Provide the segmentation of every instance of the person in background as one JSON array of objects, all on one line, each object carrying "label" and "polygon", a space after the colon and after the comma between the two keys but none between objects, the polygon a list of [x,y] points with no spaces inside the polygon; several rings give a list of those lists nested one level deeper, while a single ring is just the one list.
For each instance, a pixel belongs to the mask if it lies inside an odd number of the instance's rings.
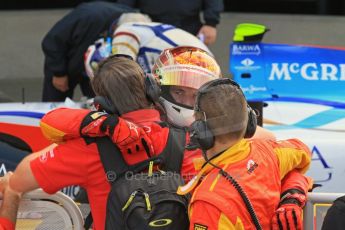
[{"label": "person in background", "polygon": [[9,179],[12,175],[12,172],[8,172],[5,176],[1,177],[0,178],[0,194],[2,198],[2,201],[0,209],[0,230],[14,230],[15,228],[15,224],[16,222],[18,209],[21,198],[21,193],[16,192],[10,188],[9,183]]},{"label": "person in background", "polygon": [[[196,96],[194,108],[195,121],[191,126],[191,143],[195,144],[202,150],[204,160],[197,165],[200,170],[197,176],[186,185],[179,188],[178,194],[185,194],[194,191],[190,204],[189,214],[190,218],[190,230],[197,229],[226,229],[230,230],[251,229],[271,229],[272,219],[280,202],[281,181],[290,171],[295,169],[302,173],[306,173],[311,161],[311,153],[307,146],[297,139],[293,139],[276,141],[259,139],[246,140],[244,137],[252,135],[255,130],[256,122],[255,114],[248,105],[242,91],[237,83],[229,79],[216,79],[201,86]],[[297,223],[292,223],[291,229],[296,229]],[[305,200],[305,195],[295,196]]]},{"label": "person in background", "polygon": [[93,97],[94,95],[84,68],[84,55],[89,45],[93,44],[100,36],[108,36],[108,31],[114,21],[118,19],[122,13],[134,11],[128,6],[108,2],[96,1],[97,2],[83,3],[78,6],[56,23],[45,36],[42,42],[42,47],[44,55],[44,75],[42,101],[64,101],[66,97],[73,98],[73,94],[75,87],[79,84],[83,95],[89,97]]},{"label": "person in background", "polygon": [[130,56],[140,64],[146,73],[150,73],[155,61],[163,50],[179,46],[191,46],[200,48],[211,54],[211,52],[203,42],[198,38],[190,33],[171,25],[153,22],[145,15],[138,13],[125,13],[120,17],[118,25],[120,24],[115,30],[111,38],[104,40],[98,40],[95,44],[90,46],[85,56],[85,68],[87,71],[88,76],[92,77],[94,72],[97,67],[97,63],[112,54],[122,54]]},{"label": "person in background", "polygon": [[[202,38],[207,46],[215,42],[217,34],[216,26],[220,23],[220,12],[222,12],[224,7],[222,0],[176,0],[172,1],[168,0],[119,0],[116,2],[140,9],[141,12],[150,16],[153,21],[172,25],[182,29]],[[201,21],[200,14],[201,12],[203,15],[203,22]]]}]

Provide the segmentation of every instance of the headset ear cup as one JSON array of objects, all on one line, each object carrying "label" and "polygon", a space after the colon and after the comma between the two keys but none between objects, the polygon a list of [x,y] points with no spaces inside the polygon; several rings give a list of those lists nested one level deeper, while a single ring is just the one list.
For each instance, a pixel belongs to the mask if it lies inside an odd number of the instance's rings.
[{"label": "headset ear cup", "polygon": [[191,145],[196,145],[201,149],[206,151],[214,146],[214,142],[215,138],[213,134],[209,128],[208,127],[206,122],[201,120],[196,120],[198,121],[194,121],[191,125],[191,134],[190,139]]},{"label": "headset ear cup", "polygon": [[94,99],[94,104],[97,109],[102,111],[103,110],[110,114],[115,114],[120,115],[118,110],[115,105],[113,105],[109,99],[105,97],[101,96],[96,96]]},{"label": "headset ear cup", "polygon": [[146,94],[147,98],[153,102],[155,102],[159,101],[159,97],[161,96],[161,88],[157,81],[151,75],[147,74],[146,75],[145,80],[145,84]]},{"label": "headset ear cup", "polygon": [[254,110],[248,105],[247,107],[248,109],[248,121],[246,130],[244,138],[249,138],[253,137],[256,131],[257,123],[257,116]]}]

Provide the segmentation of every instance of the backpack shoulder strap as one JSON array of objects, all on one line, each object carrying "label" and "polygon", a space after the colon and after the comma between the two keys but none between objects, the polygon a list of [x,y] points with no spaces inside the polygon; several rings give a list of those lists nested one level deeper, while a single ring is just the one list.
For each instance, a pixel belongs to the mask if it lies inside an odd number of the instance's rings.
[{"label": "backpack shoulder strap", "polygon": [[118,178],[123,175],[123,174],[129,170],[129,167],[124,160],[121,152],[115,144],[107,137],[98,137],[100,138],[95,138],[95,142],[96,142],[100,157],[102,163],[108,180],[111,184]]},{"label": "backpack shoulder strap", "polygon": [[176,128],[169,128],[168,140],[166,145],[162,152],[158,155],[134,165],[128,166],[126,170],[135,173],[137,173],[149,168],[150,161],[157,165],[163,166],[161,169],[166,171],[180,173],[182,165],[185,147],[186,131],[182,129]]},{"label": "backpack shoulder strap", "polygon": [[186,138],[186,130],[175,128],[170,127],[169,132],[169,134],[167,144],[163,151],[160,155],[159,157],[162,158],[164,166],[164,170],[167,171],[173,172],[180,173],[184,154]]}]

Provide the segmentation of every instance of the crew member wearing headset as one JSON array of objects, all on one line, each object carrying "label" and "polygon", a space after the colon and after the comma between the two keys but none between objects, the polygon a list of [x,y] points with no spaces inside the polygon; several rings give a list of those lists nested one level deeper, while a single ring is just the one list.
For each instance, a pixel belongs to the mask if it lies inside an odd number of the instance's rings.
[{"label": "crew member wearing headset", "polygon": [[[229,79],[216,79],[203,85],[198,91],[194,108],[195,121],[191,124],[191,140],[190,145],[202,149],[204,159],[198,163],[199,173],[186,186],[180,187],[178,193],[182,195],[195,190],[191,199],[189,212],[190,218],[190,229],[208,229],[212,230],[219,229],[237,230],[244,229],[270,229],[272,225],[272,219],[279,204],[282,185],[281,181],[291,170],[297,170],[302,173],[306,173],[311,161],[311,153],[307,146],[297,139],[277,141],[258,139],[248,140],[244,137],[252,136],[256,128],[256,115],[248,105],[243,93],[238,84]],[[294,219],[287,220],[293,230],[300,226],[301,216]],[[305,196],[301,194],[287,195],[301,202],[305,202]]]}]

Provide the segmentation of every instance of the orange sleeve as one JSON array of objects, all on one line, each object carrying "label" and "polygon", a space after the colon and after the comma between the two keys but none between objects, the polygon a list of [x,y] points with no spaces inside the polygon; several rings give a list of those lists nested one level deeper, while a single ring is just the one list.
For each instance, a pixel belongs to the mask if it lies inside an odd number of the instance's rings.
[{"label": "orange sleeve", "polygon": [[302,142],[297,139],[288,139],[290,140],[279,141],[273,142],[274,153],[275,153],[278,159],[281,179],[289,172],[294,169],[296,169],[302,173],[305,173],[308,169],[310,165],[311,161],[311,153],[308,147]]},{"label": "orange sleeve", "polygon": [[297,189],[304,192],[306,194],[307,194],[309,189],[311,189],[313,182],[311,178],[304,175],[298,171],[296,170],[292,170],[294,171],[291,171],[286,175],[282,181],[282,185],[281,190],[282,192],[286,191],[290,189]]},{"label": "orange sleeve", "polygon": [[15,228],[15,224],[13,223],[9,220],[5,218],[1,218],[0,216],[0,230],[14,230]]},{"label": "orange sleeve", "polygon": [[194,202],[193,202],[190,208],[190,214],[189,212],[190,220],[190,230],[218,230],[218,224],[221,214],[222,214],[220,210],[211,204],[199,200]]},{"label": "orange sleeve", "polygon": [[66,140],[75,138],[80,137],[80,127],[81,123],[87,114],[90,113],[90,110],[82,109],[58,108],[47,113],[41,120],[40,124],[41,130],[44,136],[49,140],[54,143],[61,143]]},{"label": "orange sleeve", "polygon": [[[72,185],[79,185],[85,188],[89,182],[88,179],[88,173],[91,167],[90,159],[93,156],[99,157],[97,153],[97,146],[94,144],[87,146],[81,138],[77,139],[71,140],[62,145],[59,145],[38,157],[30,162],[30,167],[35,178],[40,187],[47,193],[52,194],[64,187]],[[90,151],[91,147],[93,151]]]}]

